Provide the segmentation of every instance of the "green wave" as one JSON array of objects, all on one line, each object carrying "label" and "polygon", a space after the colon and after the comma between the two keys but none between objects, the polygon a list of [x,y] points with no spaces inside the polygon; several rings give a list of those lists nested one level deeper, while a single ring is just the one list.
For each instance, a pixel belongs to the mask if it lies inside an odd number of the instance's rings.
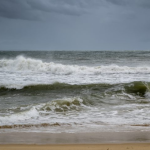
[{"label": "green wave", "polygon": [[134,82],[130,84],[128,84],[124,86],[127,93],[133,93],[140,96],[145,96],[146,91],[147,92],[150,92],[149,90],[150,84],[150,83],[142,82]]},{"label": "green wave", "polygon": [[71,91],[85,89],[91,89],[96,90],[103,87],[108,87],[111,85],[107,84],[95,84],[79,85],[74,85],[63,83],[56,83],[52,84],[44,84],[32,85],[26,86],[22,89],[11,88],[7,88],[3,86],[0,88],[0,92],[1,94],[16,93],[37,93],[41,92],[54,91],[62,91],[60,90],[66,91],[64,90],[69,91]]},{"label": "green wave", "polygon": [[[49,85],[33,85],[27,86],[22,89],[10,89],[3,87],[0,88],[0,97],[5,100],[6,97],[11,97],[11,99],[9,99],[8,104],[12,101],[12,105],[14,101],[19,104],[18,105],[18,106],[14,108],[9,108],[1,109],[1,113],[5,112],[6,110],[9,112],[17,113],[21,112],[28,111],[33,107],[31,106],[35,106],[36,110],[40,111],[40,113],[60,112],[77,111],[90,108],[91,109],[96,106],[101,107],[106,107],[106,104],[109,107],[113,105],[120,105],[134,103],[150,103],[149,98],[149,96],[147,99],[147,93],[150,93],[150,84],[149,82],[145,82],[139,81],[140,82],[136,82],[117,84],[113,85],[109,84],[97,84],[77,85],[73,85],[61,83],[56,83]],[[20,104],[20,100],[22,101],[21,106]],[[22,107],[25,109],[20,109]],[[3,98],[1,97],[4,96]]]},{"label": "green wave", "polygon": [[0,95],[15,94],[24,94],[22,93],[35,94],[53,92],[55,91],[59,93],[71,93],[80,94],[78,93],[86,94],[87,91],[89,91],[89,93],[94,95],[94,93],[110,93],[110,94],[122,92],[130,93],[144,97],[145,93],[149,91],[150,83],[148,82],[137,81],[137,82],[126,83],[116,84],[90,84],[78,85],[74,85],[62,83],[57,83],[45,85],[46,84],[32,85],[26,86],[22,89],[16,89],[14,88],[10,89],[5,87],[1,87],[0,90]]},{"label": "green wave", "polygon": [[68,99],[66,98],[67,99],[54,100],[43,105],[40,109],[40,110],[44,111],[48,111],[46,112],[50,111],[61,112],[65,112],[71,110],[75,110],[80,111],[78,110],[83,109],[81,107],[83,103],[83,100],[77,97],[75,97],[73,98]]}]

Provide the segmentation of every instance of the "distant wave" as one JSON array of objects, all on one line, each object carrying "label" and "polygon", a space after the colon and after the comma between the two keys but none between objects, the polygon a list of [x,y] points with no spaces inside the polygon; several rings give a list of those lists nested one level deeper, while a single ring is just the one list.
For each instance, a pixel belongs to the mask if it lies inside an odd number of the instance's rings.
[{"label": "distant wave", "polygon": [[146,66],[131,67],[125,66],[112,65],[104,66],[97,66],[91,67],[87,66],[69,65],[59,64],[52,62],[43,62],[43,61],[39,59],[27,58],[23,56],[18,56],[14,59],[0,59],[0,71],[9,71],[13,72],[18,71],[25,72],[23,71],[40,72],[45,72],[53,74],[61,75],[78,74],[100,74],[110,73],[115,74],[123,73],[127,74],[131,74],[144,73],[142,74],[148,73],[146,74],[150,73],[150,67]]}]

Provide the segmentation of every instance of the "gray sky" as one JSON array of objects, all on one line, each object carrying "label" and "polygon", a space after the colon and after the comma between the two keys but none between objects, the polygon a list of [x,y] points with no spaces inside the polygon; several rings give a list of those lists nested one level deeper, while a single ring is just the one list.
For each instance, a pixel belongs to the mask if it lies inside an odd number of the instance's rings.
[{"label": "gray sky", "polygon": [[150,50],[150,0],[0,0],[0,50]]}]

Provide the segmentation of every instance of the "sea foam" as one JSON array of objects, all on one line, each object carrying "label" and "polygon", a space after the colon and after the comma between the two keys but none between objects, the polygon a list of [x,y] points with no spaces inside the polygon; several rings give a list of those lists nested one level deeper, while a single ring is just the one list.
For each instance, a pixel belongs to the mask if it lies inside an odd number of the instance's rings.
[{"label": "sea foam", "polygon": [[66,75],[75,73],[78,74],[92,74],[111,73],[130,73],[134,74],[139,73],[150,73],[150,67],[146,66],[129,67],[127,66],[120,66],[113,64],[106,66],[107,65],[95,66],[93,67],[87,66],[69,65],[59,64],[52,62],[43,62],[43,61],[39,59],[27,58],[23,56],[18,56],[14,59],[1,59],[0,62],[0,70],[3,71],[12,71],[12,72],[16,71],[20,71],[25,72],[23,71],[40,72],[46,72],[54,74],[66,74]]},{"label": "sea foam", "polygon": [[137,81],[145,81],[149,82],[150,80],[150,67],[148,66],[139,66],[135,67],[127,66],[121,66],[113,64],[105,65],[92,66],[69,65],[48,61],[50,62],[45,62],[39,59],[31,58],[23,56],[17,56],[16,58],[12,59],[0,59],[0,76],[1,80],[0,83],[0,87],[13,88],[21,89],[22,88],[29,85],[48,84],[52,84],[56,82],[70,84],[84,84],[105,83],[111,84],[122,83],[127,83]]}]

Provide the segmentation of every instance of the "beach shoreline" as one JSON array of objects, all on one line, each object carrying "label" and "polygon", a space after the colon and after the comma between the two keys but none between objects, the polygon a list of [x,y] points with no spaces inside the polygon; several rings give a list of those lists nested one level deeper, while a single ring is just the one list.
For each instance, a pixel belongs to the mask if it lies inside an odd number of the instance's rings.
[{"label": "beach shoreline", "polygon": [[46,133],[38,132],[40,133],[30,132],[31,133],[25,132],[14,132],[0,133],[0,143],[1,145],[12,144],[36,144],[40,145],[55,144],[103,144],[107,143],[111,144],[126,143],[150,143],[150,132],[146,131],[141,131],[137,132],[133,131],[135,132],[100,132],[94,133],[96,132],[78,133]]},{"label": "beach shoreline", "polygon": [[149,150],[150,148],[150,136],[149,132],[113,132],[81,133],[26,133],[13,132],[9,133],[1,133],[0,136],[0,149],[3,150],[31,150],[29,149],[36,150],[66,150],[96,150],[134,150],[132,149],[141,150]]},{"label": "beach shoreline", "polygon": [[4,150],[30,150],[28,149],[37,150],[50,150],[48,149],[55,150],[82,150],[80,149],[84,150],[88,149],[89,150],[98,150],[96,149],[101,150],[129,150],[133,149],[140,150],[149,150],[150,148],[150,143],[127,143],[123,144],[71,144],[59,145],[61,144],[53,145],[54,144],[50,145],[0,145],[1,149]]}]

